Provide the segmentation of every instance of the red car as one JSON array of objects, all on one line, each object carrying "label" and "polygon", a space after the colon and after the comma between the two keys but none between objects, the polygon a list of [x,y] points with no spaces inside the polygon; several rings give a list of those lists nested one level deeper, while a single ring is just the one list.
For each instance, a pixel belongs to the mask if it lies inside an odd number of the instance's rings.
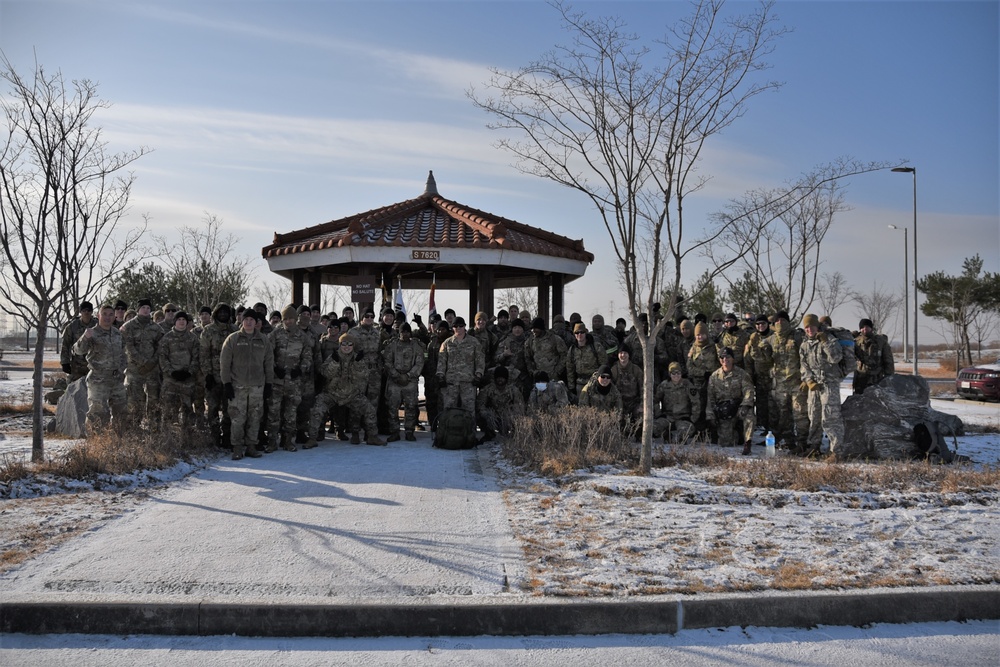
[{"label": "red car", "polygon": [[994,364],[985,364],[961,369],[956,380],[956,390],[960,397],[965,398],[983,400],[991,399],[1000,401],[1000,359]]}]

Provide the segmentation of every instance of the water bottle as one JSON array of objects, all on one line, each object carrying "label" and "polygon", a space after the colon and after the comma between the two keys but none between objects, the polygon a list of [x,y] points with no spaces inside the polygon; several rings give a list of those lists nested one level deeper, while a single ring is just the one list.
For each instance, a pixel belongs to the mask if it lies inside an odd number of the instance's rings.
[{"label": "water bottle", "polygon": [[774,435],[772,431],[769,431],[766,436],[765,443],[766,448],[765,455],[767,457],[774,457],[776,452],[775,453],[775,448],[776,440]]}]

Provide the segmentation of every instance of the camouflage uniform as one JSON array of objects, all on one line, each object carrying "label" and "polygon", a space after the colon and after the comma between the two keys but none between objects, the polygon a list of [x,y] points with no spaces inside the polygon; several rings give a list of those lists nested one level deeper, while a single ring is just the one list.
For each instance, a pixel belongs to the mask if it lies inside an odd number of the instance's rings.
[{"label": "camouflage uniform", "polygon": [[158,352],[158,345],[165,334],[163,329],[152,321],[151,316],[140,314],[122,326],[121,330],[128,362],[125,381],[127,391],[129,415],[137,421],[145,417],[151,425],[159,423],[161,387],[161,373]]},{"label": "camouflage uniform", "polygon": [[[704,407],[707,402],[707,390],[709,376],[717,370],[720,366],[717,349],[710,339],[701,344],[697,340],[691,347],[688,358],[687,365],[688,378],[699,392],[700,406]],[[697,427],[705,417],[703,410],[699,414],[693,415]]]},{"label": "camouflage uniform", "polygon": [[349,330],[356,341],[356,354],[363,353],[358,355],[359,359],[368,371],[367,382],[363,392],[369,401],[376,416],[378,408],[381,389],[382,371],[382,358],[380,353],[381,335],[379,327],[362,324]]},{"label": "camouflage uniform", "polygon": [[567,352],[566,344],[558,337],[550,331],[544,331],[539,337],[533,334],[528,337],[524,344],[524,358],[529,376],[533,377],[537,371],[542,370],[548,373],[552,380],[562,377],[565,373],[565,359]]},{"label": "camouflage uniform", "polygon": [[744,352],[744,368],[750,375],[755,387],[756,419],[757,425],[771,431],[777,432],[776,424],[772,424],[770,417],[773,360],[771,354],[771,349],[766,343],[770,332],[763,333],[755,331],[750,336]]},{"label": "camouflage uniform", "polygon": [[307,433],[311,419],[311,412],[316,399],[318,380],[320,384],[318,369],[322,363],[319,338],[316,334],[309,318],[305,317],[305,313],[299,313],[298,327],[302,333],[306,351],[300,369],[300,375],[296,378],[289,378],[290,383],[294,383],[300,398],[296,411],[296,423],[297,439],[304,443],[307,438]]},{"label": "camouflage uniform", "polygon": [[767,354],[772,360],[771,375],[772,379],[771,396],[773,411],[770,416],[769,425],[777,440],[784,442],[787,448],[805,450],[809,425],[806,404],[806,394],[801,389],[801,365],[799,353],[801,342],[800,333],[793,330],[788,322],[782,320],[774,324],[775,330],[763,343]]},{"label": "camouflage uniform", "polygon": [[634,421],[641,421],[643,407],[642,403],[644,386],[643,369],[631,362],[623,365],[619,360],[611,368],[612,379],[622,398],[623,409],[623,416]]},{"label": "camouflage uniform", "polygon": [[611,412],[621,415],[623,406],[621,394],[612,381],[603,391],[596,374],[587,383],[581,390],[579,401],[580,407],[592,407],[602,412]]},{"label": "camouflage uniform", "polygon": [[693,434],[694,423],[701,412],[701,400],[699,390],[687,379],[682,379],[676,383],[668,379],[658,384],[654,396],[654,414],[653,437],[663,436],[665,442],[669,438],[671,442],[684,444]]},{"label": "camouflage uniform", "polygon": [[451,335],[445,330],[437,334],[426,346],[423,373],[424,378],[425,408],[429,424],[434,425],[442,410],[441,388],[436,375],[441,344]]},{"label": "camouflage uniform", "polygon": [[579,398],[580,394],[598,368],[605,364],[606,355],[603,351],[599,351],[595,343],[594,337],[588,333],[586,337],[586,343],[581,346],[576,340],[567,350],[565,365],[565,372],[567,379],[567,388],[571,393],[571,399]]},{"label": "camouflage uniform", "polygon": [[272,347],[266,336],[256,331],[248,335],[243,329],[227,337],[220,352],[219,365],[221,380],[229,395],[228,411],[232,426],[231,437],[234,458],[241,458],[245,450],[255,454],[259,435],[261,417],[264,409],[265,387],[273,384],[274,360]]},{"label": "camouflage uniform", "polygon": [[[220,357],[223,344],[230,335],[236,332],[236,327],[228,321],[233,311],[227,304],[219,303],[213,311],[213,321],[206,326],[199,340],[200,346],[200,362],[206,390],[207,419],[217,443],[224,446],[229,446],[231,424],[228,409],[228,398],[224,392],[220,366]],[[224,313],[229,313],[225,322],[222,318]]]},{"label": "camouflage uniform", "polygon": [[87,376],[89,369],[85,356],[73,353],[74,344],[83,336],[86,329],[96,326],[97,318],[92,316],[89,322],[85,324],[79,317],[73,319],[63,330],[60,358],[61,366],[69,374],[68,382],[71,383],[80,378]]},{"label": "camouflage uniform", "polygon": [[854,374],[853,381],[853,390],[855,394],[862,393],[867,386],[878,384],[884,377],[894,374],[894,362],[893,355],[886,336],[879,334],[866,335],[862,333],[855,338],[855,352],[857,359],[857,369]]},{"label": "camouflage uniform", "polygon": [[388,342],[383,351],[384,367],[387,375],[386,402],[391,423],[390,431],[398,440],[399,422],[399,407],[402,402],[404,413],[403,427],[408,440],[412,439],[418,419],[418,381],[424,365],[424,346],[418,341],[412,338],[405,342],[399,337]]},{"label": "camouflage uniform", "polygon": [[296,322],[286,329],[284,318],[282,323],[272,328],[269,338],[273,349],[274,365],[274,383],[267,409],[268,451],[275,451],[280,445],[289,451],[295,451],[294,438],[298,423],[298,409],[302,401],[302,380],[304,368],[311,368],[311,341],[307,333]]},{"label": "camouflage uniform", "polygon": [[501,389],[497,383],[491,383],[487,385],[478,392],[476,403],[479,423],[485,434],[490,435],[498,433],[507,435],[512,430],[514,418],[524,413],[524,400],[519,387],[509,380]]},{"label": "camouflage uniform", "polygon": [[843,356],[842,348],[837,337],[820,332],[813,338],[806,337],[799,349],[802,383],[808,386],[807,409],[809,424],[807,444],[809,451],[819,451],[824,430],[829,438],[831,453],[836,455],[844,436],[844,425],[841,415],[840,382],[842,378],[839,363]]},{"label": "camouflage uniform", "polygon": [[604,352],[605,356],[604,363],[612,364],[618,352],[619,340],[614,328],[606,324],[603,316],[598,314],[592,317],[592,328],[591,333],[593,336],[598,349]]},{"label": "camouflage uniform", "polygon": [[[527,340],[525,335],[516,336],[511,333],[503,338],[498,345],[495,361],[498,365],[502,365],[511,370],[511,382],[521,390],[523,401],[528,397],[531,387],[531,377],[528,371],[525,356],[525,345]],[[517,377],[514,376],[513,370],[517,370]]]},{"label": "camouflage uniform", "polygon": [[461,341],[454,335],[441,344],[436,372],[439,386],[443,385],[442,394],[442,410],[457,406],[460,399],[462,408],[474,413],[476,402],[476,385],[480,382],[485,371],[485,360],[481,346],[477,340],[467,334]]},{"label": "camouflage uniform", "polygon": [[87,375],[88,411],[86,418],[89,433],[108,424],[109,408],[111,418],[117,429],[121,429],[125,418],[127,402],[126,391],[123,383],[126,364],[125,350],[120,331],[112,326],[107,330],[95,325],[91,336],[82,335],[72,348],[73,354],[85,357],[90,370]]},{"label": "camouflage uniform", "polygon": [[[315,405],[311,413],[308,431],[310,440],[308,444],[314,444],[313,434],[317,433],[323,419],[333,406],[343,406],[350,410],[353,418],[363,423],[367,439],[371,440],[377,437],[377,428],[375,411],[365,393],[370,379],[370,365],[363,360],[364,353],[342,352],[321,366],[320,372],[326,380],[324,388],[316,397]],[[355,435],[351,442],[360,443],[354,427]]]},{"label": "camouflage uniform", "polygon": [[527,403],[530,410],[536,414],[554,414],[570,404],[568,392],[564,383],[556,380],[550,380],[541,392],[536,386],[532,387]]},{"label": "camouflage uniform", "polygon": [[732,349],[734,358],[735,367],[745,369],[744,351],[749,341],[750,335],[748,331],[742,328],[737,325],[725,328],[719,338],[718,349],[728,347]]},{"label": "camouflage uniform", "polygon": [[159,340],[158,353],[159,368],[163,376],[161,396],[163,404],[163,426],[170,425],[180,412],[182,429],[186,431],[191,426],[192,406],[200,365],[200,346],[198,337],[192,331],[179,331],[173,329]]},{"label": "camouflage uniform", "polygon": [[[728,373],[720,367],[709,377],[705,414],[707,419],[715,423],[718,434],[718,444],[724,446],[748,443],[751,439],[755,427],[754,406],[755,399],[753,382],[745,370],[734,365],[733,370]],[[716,413],[716,408],[725,401],[733,401],[739,406],[734,417],[724,418]],[[742,422],[742,432],[738,440],[735,429],[737,420]]]}]

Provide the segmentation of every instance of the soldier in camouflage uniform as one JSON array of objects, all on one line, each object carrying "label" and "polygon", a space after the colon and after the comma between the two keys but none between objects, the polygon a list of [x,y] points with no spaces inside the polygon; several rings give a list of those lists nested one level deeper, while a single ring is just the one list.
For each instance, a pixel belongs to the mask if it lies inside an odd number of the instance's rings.
[{"label": "soldier in camouflage uniform", "polygon": [[488,327],[489,318],[485,312],[478,312],[475,317],[473,330],[469,333],[481,344],[485,359],[492,361],[496,353],[497,337]]},{"label": "soldier in camouflage uniform", "polygon": [[162,337],[158,346],[158,360],[163,379],[161,395],[163,404],[163,427],[173,423],[179,412],[181,417],[180,426],[185,432],[191,427],[192,406],[197,379],[200,369],[200,344],[198,336],[188,330],[189,316],[181,310],[175,316],[173,329]]},{"label": "soldier in camouflage uniform", "polygon": [[701,399],[698,389],[687,379],[683,378],[683,369],[680,363],[672,362],[668,368],[669,379],[663,381],[657,386],[654,396],[654,414],[653,437],[663,437],[664,441],[668,441],[678,444],[685,444],[694,433],[694,423],[701,411]]},{"label": "soldier in camouflage uniform", "polygon": [[571,402],[577,402],[583,389],[589,382],[596,371],[605,363],[606,355],[603,349],[599,351],[594,338],[583,323],[575,324],[573,332],[575,339],[571,347],[569,347],[566,356],[565,372],[567,379],[567,388],[570,393]]},{"label": "soldier in camouflage uniform", "polygon": [[418,381],[424,365],[424,346],[418,341],[412,338],[412,327],[405,322],[400,325],[398,338],[389,341],[382,352],[387,380],[387,391],[386,400],[390,418],[393,422],[387,441],[392,442],[399,440],[399,407],[402,402],[404,413],[403,427],[406,441],[415,441],[415,430],[418,418]]},{"label": "soldier in camouflage uniform", "polygon": [[301,402],[301,390],[300,381],[304,368],[311,366],[311,343],[307,333],[298,325],[299,316],[295,307],[290,305],[283,308],[281,321],[268,335],[273,349],[274,363],[274,383],[267,409],[268,427],[268,440],[265,451],[274,452],[280,445],[287,451],[296,451],[294,440],[298,422],[298,409]]},{"label": "soldier in camouflage uniform", "polygon": [[131,419],[137,423],[144,417],[152,429],[159,426],[161,383],[161,373],[158,352],[158,346],[165,333],[160,326],[152,322],[151,313],[151,302],[147,299],[143,299],[138,302],[139,306],[137,316],[124,325],[121,330],[128,362],[125,380],[128,399],[128,409]]},{"label": "soldier in camouflage uniform", "polygon": [[599,314],[595,314],[592,318],[592,325],[591,334],[593,335],[597,348],[604,351],[605,357],[603,363],[612,364],[616,358],[619,341],[614,328],[606,324],[603,315]]},{"label": "soldier in camouflage uniform", "polygon": [[570,404],[568,392],[563,382],[551,379],[548,373],[542,369],[534,374],[534,384],[528,399],[527,404],[531,412],[537,415],[554,415]]},{"label": "soldier in camouflage uniform", "polygon": [[756,317],[754,324],[755,331],[750,336],[744,352],[744,368],[750,375],[755,387],[756,423],[766,431],[777,431],[776,425],[771,423],[770,416],[773,361],[770,348],[766,343],[771,334],[767,316],[762,314]]},{"label": "soldier in camouflage uniform", "polygon": [[[708,379],[720,366],[717,349],[710,337],[708,328],[702,321],[695,326],[695,341],[689,352],[687,366],[688,378],[699,392],[700,406],[705,407],[707,400]],[[701,412],[695,416],[696,429],[702,430],[705,419],[705,413]]]},{"label": "soldier in camouflage uniform", "polygon": [[539,371],[545,371],[551,379],[557,379],[565,375],[565,358],[568,350],[562,340],[547,330],[543,318],[535,318],[531,324],[531,335],[524,344],[524,356],[528,373],[532,376]]},{"label": "soldier in camouflage uniform", "polygon": [[425,348],[425,361],[423,370],[425,398],[425,407],[429,424],[434,425],[442,410],[442,403],[441,388],[438,384],[436,373],[441,345],[451,336],[451,330],[447,322],[440,320],[435,326],[435,335]]},{"label": "soldier in camouflage uniform", "polygon": [[799,351],[802,340],[800,333],[791,326],[786,312],[780,312],[774,315],[773,332],[764,342],[765,354],[771,358],[772,363],[771,374],[772,380],[771,395],[773,411],[770,415],[770,427],[776,438],[787,449],[804,452],[806,448],[809,423],[807,414],[806,393],[800,389],[801,381],[801,363]]},{"label": "soldier in camouflage uniform", "polygon": [[104,304],[100,310],[97,325],[84,330],[80,338],[73,346],[73,354],[85,357],[90,370],[87,375],[88,411],[86,418],[87,429],[90,434],[107,425],[109,414],[116,429],[121,432],[124,426],[127,401],[124,383],[124,374],[127,362],[121,333],[113,326],[114,310],[110,304]]},{"label": "soldier in camouflage uniform", "polygon": [[685,318],[679,323],[678,328],[680,335],[678,352],[681,354],[681,359],[677,361],[681,366],[686,377],[687,374],[687,361],[691,348],[694,344],[695,340],[694,334],[695,324],[693,320]]},{"label": "soldier in camouflage uniform", "polygon": [[245,455],[256,459],[262,455],[255,447],[259,439],[261,417],[274,379],[274,359],[272,347],[266,336],[257,331],[259,315],[251,308],[243,312],[241,329],[227,337],[222,346],[219,361],[220,376],[228,401],[228,410],[232,426],[231,439],[233,452],[232,460],[240,460]]},{"label": "soldier in camouflage uniform", "polygon": [[305,356],[296,378],[289,378],[289,382],[296,384],[300,399],[296,412],[296,440],[300,443],[305,443],[308,437],[307,432],[311,418],[311,414],[317,392],[317,385],[323,384],[319,374],[319,369],[322,363],[319,338],[316,334],[312,325],[312,310],[306,306],[300,306],[297,311],[298,315],[297,326],[302,332],[307,349]]},{"label": "soldier in camouflage uniform", "polygon": [[[725,446],[743,444],[742,455],[751,454],[751,439],[755,427],[754,404],[755,399],[753,383],[749,375],[736,365],[732,348],[724,347],[719,352],[720,367],[709,377],[705,414],[707,419],[715,424],[718,434],[718,444]],[[736,428],[741,425],[740,433],[737,437]]]},{"label": "soldier in camouflage uniform", "polygon": [[862,393],[867,386],[878,384],[885,377],[894,374],[894,362],[893,355],[886,336],[874,333],[874,325],[871,319],[864,318],[859,321],[859,332],[855,339],[855,352],[857,359],[857,367],[853,379],[853,393],[858,394]]},{"label": "soldier in camouflage uniform", "polygon": [[113,325],[120,330],[125,321],[126,314],[128,310],[128,305],[124,300],[119,299],[114,306],[115,314],[115,319]]},{"label": "soldier in camouflage uniform", "polygon": [[479,342],[467,334],[464,317],[457,317],[454,322],[454,334],[441,344],[436,371],[438,386],[442,388],[442,410],[453,407],[459,407],[475,414],[476,396],[476,388],[481,383],[485,368],[485,358]]},{"label": "soldier in camouflage uniform", "polygon": [[164,317],[161,321],[156,322],[162,329],[163,333],[167,333],[173,328],[175,316],[179,309],[178,306],[172,303],[168,302],[160,309],[164,316]]},{"label": "soldier in camouflage uniform", "polygon": [[[326,381],[323,390],[317,395],[315,405],[312,411],[308,430],[309,438],[306,444],[310,447],[317,445],[314,436],[320,427],[321,421],[333,406],[341,406],[350,410],[353,418],[361,421],[364,425],[367,445],[381,446],[387,444],[378,437],[375,411],[365,393],[369,380],[370,368],[363,358],[364,352],[355,352],[356,345],[356,328],[340,336],[338,355],[332,358],[321,366],[321,372]],[[360,444],[361,440],[357,428],[352,431],[351,444]]]},{"label": "soldier in camouflage uniform", "polygon": [[206,326],[199,340],[200,346],[200,360],[206,391],[206,404],[207,410],[206,419],[217,445],[224,447],[230,447],[231,424],[228,411],[228,398],[224,392],[221,378],[220,359],[221,351],[224,341],[237,330],[231,321],[233,309],[227,304],[219,302],[213,310],[212,315],[213,321]]},{"label": "soldier in camouflage uniform", "polygon": [[479,425],[484,434],[480,440],[480,444],[491,440],[498,434],[507,435],[512,431],[514,418],[524,414],[524,400],[520,389],[514,384],[509,382],[509,370],[504,366],[498,366],[493,371],[493,381],[485,386],[478,392],[476,405]]},{"label": "soldier in camouflage uniform", "polygon": [[587,383],[581,390],[579,401],[580,407],[592,407],[602,412],[613,413],[620,418],[622,414],[622,396],[613,382],[610,367],[602,364]]},{"label": "soldier in camouflage uniform", "polygon": [[69,376],[67,382],[71,383],[78,379],[85,377],[90,372],[86,359],[83,355],[74,354],[73,349],[75,344],[83,335],[85,330],[97,326],[97,321],[93,316],[93,305],[88,301],[82,301],[79,307],[79,315],[68,323],[62,333],[62,341],[60,359],[62,370]]},{"label": "soldier in camouflage uniform", "polygon": [[836,336],[821,332],[818,317],[808,313],[803,319],[805,338],[799,349],[802,382],[799,388],[808,392],[807,407],[809,426],[806,455],[819,453],[823,432],[827,434],[830,444],[830,452],[836,456],[844,436],[844,426],[841,414],[840,383],[842,379],[839,363],[843,356],[843,350]]},{"label": "soldier in camouflage uniform", "polygon": [[568,348],[572,347],[576,342],[574,335],[572,326],[567,326],[564,317],[560,314],[553,315],[553,322],[550,330],[557,336],[562,339]]},{"label": "soldier in camouflage uniform", "polygon": [[632,347],[623,343],[619,348],[616,362],[611,368],[612,379],[622,398],[622,411],[623,419],[635,424],[641,423],[643,415],[643,392],[644,386],[643,369],[631,361]]},{"label": "soldier in camouflage uniform", "polygon": [[719,335],[718,348],[726,347],[730,348],[734,354],[734,359],[736,367],[746,370],[744,360],[744,353],[746,346],[749,341],[750,335],[745,329],[740,326],[739,320],[734,313],[730,313],[725,316],[723,332]]},{"label": "soldier in camouflage uniform", "polygon": [[507,367],[510,372],[510,382],[522,391],[522,400],[526,400],[531,388],[532,377],[528,372],[524,352],[524,348],[527,341],[523,324],[519,319],[512,323],[510,333],[502,339],[498,344],[495,362],[499,365]]},{"label": "soldier in camouflage uniform", "polygon": [[377,417],[381,386],[382,374],[382,358],[380,353],[381,337],[381,330],[376,324],[374,311],[369,308],[364,313],[360,324],[350,330],[356,341],[357,352],[368,370],[368,381],[364,391]]}]

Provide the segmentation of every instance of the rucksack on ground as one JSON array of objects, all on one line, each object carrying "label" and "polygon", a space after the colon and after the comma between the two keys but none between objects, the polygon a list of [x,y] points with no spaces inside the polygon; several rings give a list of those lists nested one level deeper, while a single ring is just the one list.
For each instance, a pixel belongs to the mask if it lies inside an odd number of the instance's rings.
[{"label": "rucksack on ground", "polygon": [[475,446],[477,442],[475,417],[472,413],[458,407],[453,407],[444,410],[437,418],[433,447],[451,450],[467,449]]},{"label": "rucksack on ground", "polygon": [[857,370],[857,358],[855,352],[855,342],[854,337],[848,329],[832,327],[828,327],[826,331],[827,335],[832,335],[837,338],[842,350],[842,358],[839,364],[842,378],[846,377]]}]

